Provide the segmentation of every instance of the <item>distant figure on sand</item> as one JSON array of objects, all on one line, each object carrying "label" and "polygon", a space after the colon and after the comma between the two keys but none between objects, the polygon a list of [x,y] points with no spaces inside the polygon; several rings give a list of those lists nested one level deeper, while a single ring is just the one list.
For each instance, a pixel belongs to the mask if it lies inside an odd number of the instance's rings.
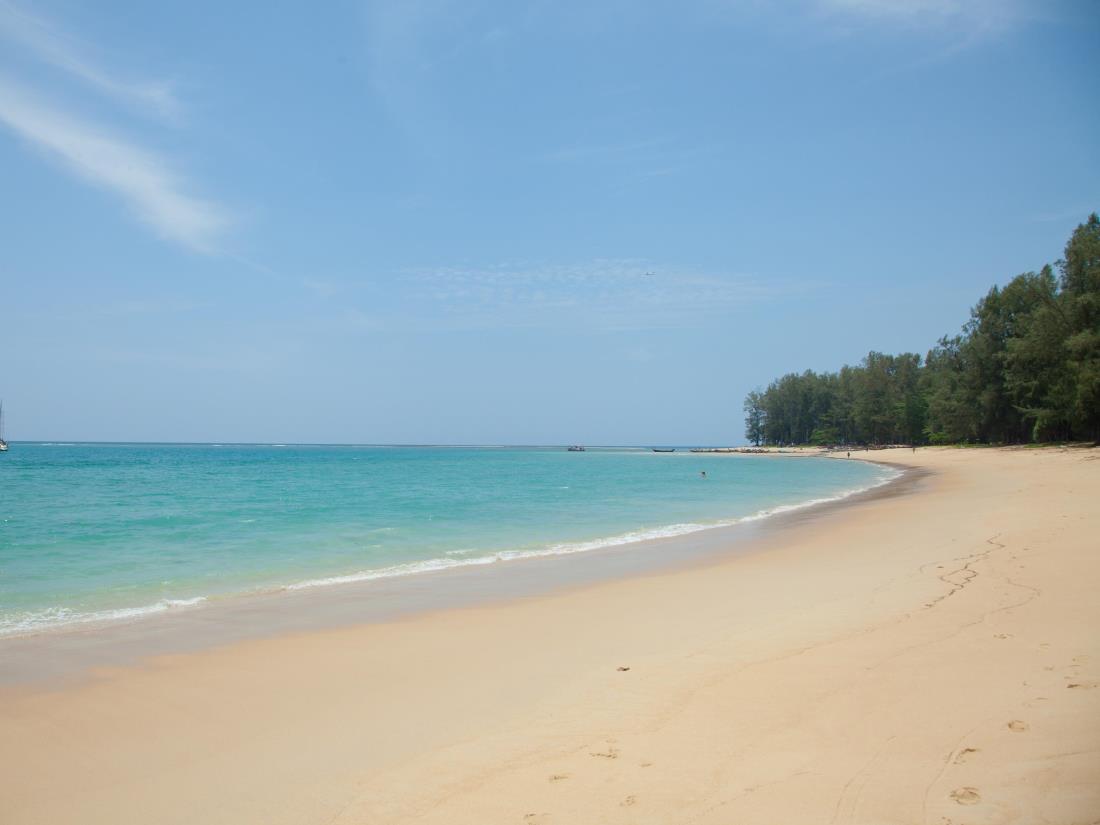
[{"label": "distant figure on sand", "polygon": [[850,451],[848,451],[846,455],[846,457],[850,459]]}]

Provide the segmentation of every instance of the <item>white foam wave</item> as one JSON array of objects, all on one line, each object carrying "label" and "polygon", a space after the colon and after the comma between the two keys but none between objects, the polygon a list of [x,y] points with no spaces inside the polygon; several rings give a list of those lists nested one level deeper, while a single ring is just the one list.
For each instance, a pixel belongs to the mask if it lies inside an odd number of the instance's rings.
[{"label": "white foam wave", "polygon": [[835,495],[767,508],[747,516],[707,523],[683,523],[629,532],[609,537],[582,542],[562,543],[529,550],[507,550],[479,556],[455,557],[472,551],[447,551],[448,558],[438,558],[365,570],[347,574],[311,579],[287,585],[282,589],[291,591],[433,572],[468,566],[481,566],[506,561],[582,553],[644,541],[681,536],[701,531],[761,520],[777,515],[845,499],[881,486],[899,477],[900,471],[888,470],[872,485],[843,491]]},{"label": "white foam wave", "polygon": [[206,601],[206,597],[200,596],[186,599],[163,599],[148,605],[133,607],[83,612],[64,607],[53,607],[38,611],[29,611],[9,617],[0,618],[0,636],[19,635],[69,625],[108,622],[141,617],[194,606]]}]

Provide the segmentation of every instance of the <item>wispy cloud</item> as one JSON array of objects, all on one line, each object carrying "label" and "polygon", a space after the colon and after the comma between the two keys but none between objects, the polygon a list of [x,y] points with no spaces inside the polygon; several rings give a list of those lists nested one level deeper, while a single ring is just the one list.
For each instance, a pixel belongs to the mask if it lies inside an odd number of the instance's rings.
[{"label": "wispy cloud", "polygon": [[606,329],[634,329],[682,326],[781,296],[803,291],[804,285],[769,283],[747,274],[712,274],[629,259],[599,259],[571,265],[502,265],[484,268],[443,268],[409,273],[411,297],[421,306],[429,302],[451,318],[475,326],[583,326]]},{"label": "wispy cloud", "polygon": [[163,116],[173,117],[179,114],[180,105],[168,84],[163,82],[141,82],[122,79],[100,65],[88,55],[91,49],[55,24],[7,0],[0,0],[0,38],[24,48],[40,60],[71,75],[101,93],[121,102]]},{"label": "wispy cloud", "polygon": [[[63,167],[83,180],[120,196],[133,213],[162,237],[200,252],[217,253],[219,239],[230,223],[227,211],[213,202],[196,196],[175,166],[162,155],[104,125],[113,107],[102,108],[94,121],[86,114],[75,115],[63,101],[73,98],[81,99],[85,111],[88,103],[106,103],[160,117],[175,118],[182,108],[167,83],[124,79],[92,56],[92,48],[53,22],[11,0],[0,0],[0,44],[13,44],[23,57],[19,84],[0,75],[0,123],[59,162]],[[29,85],[29,78],[40,75],[42,65],[59,71],[66,82],[65,96],[45,96],[42,84]]]},{"label": "wispy cloud", "polygon": [[16,87],[0,78],[0,121],[34,145],[45,150],[82,179],[120,195],[135,214],[164,237],[198,251],[214,252],[219,237],[229,224],[228,216],[221,207],[187,193],[183,181],[164,159],[145,149],[87,122],[44,106]]}]

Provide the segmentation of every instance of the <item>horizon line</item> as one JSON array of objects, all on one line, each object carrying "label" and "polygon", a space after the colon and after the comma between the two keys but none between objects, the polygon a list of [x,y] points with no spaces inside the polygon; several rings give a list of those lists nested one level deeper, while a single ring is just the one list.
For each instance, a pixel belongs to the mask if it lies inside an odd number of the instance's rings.
[{"label": "horizon line", "polygon": [[[170,441],[50,439],[10,440],[6,443],[13,444],[40,445],[117,445],[204,446],[333,447],[476,448],[534,448],[567,447],[581,444],[580,442],[566,443],[520,443],[498,444],[476,443],[411,443],[397,442],[393,443],[371,442],[299,442],[255,441],[251,442],[231,441]],[[696,448],[703,447],[709,448],[743,446],[739,444],[675,444],[659,442],[647,442],[635,444],[583,444],[586,448],[601,449],[617,449],[626,448],[649,449],[656,447]]]}]

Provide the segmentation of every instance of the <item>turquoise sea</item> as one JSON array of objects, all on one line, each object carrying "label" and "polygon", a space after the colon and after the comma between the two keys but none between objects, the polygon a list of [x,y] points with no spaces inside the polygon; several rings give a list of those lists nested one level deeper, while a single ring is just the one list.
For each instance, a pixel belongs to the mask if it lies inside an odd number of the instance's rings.
[{"label": "turquoise sea", "polygon": [[123,618],[198,607],[206,600],[250,592],[305,587],[506,561],[525,556],[573,553],[728,524],[851,493],[886,481],[892,471],[855,461],[653,452],[648,449],[591,448],[581,453],[549,448],[17,443],[0,460],[0,634],[23,633],[57,625]]}]

